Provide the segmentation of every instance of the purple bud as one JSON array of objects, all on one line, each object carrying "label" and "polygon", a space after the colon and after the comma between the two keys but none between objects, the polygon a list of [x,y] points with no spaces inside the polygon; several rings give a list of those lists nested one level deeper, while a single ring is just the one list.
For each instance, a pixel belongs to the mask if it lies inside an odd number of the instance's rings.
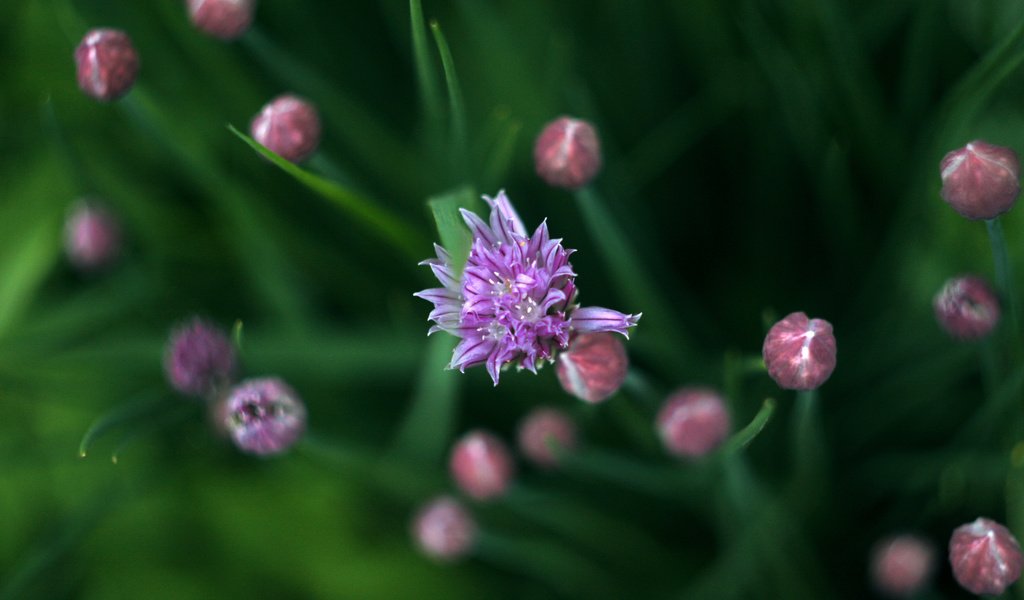
[{"label": "purple bud", "polygon": [[110,101],[120,98],[128,92],[135,82],[139,67],[139,57],[128,35],[120,30],[105,28],[89,30],[73,53],[76,64],[78,85],[83,92],[99,101]]},{"label": "purple bud", "polygon": [[681,388],[671,395],[661,408],[656,419],[657,429],[664,446],[669,453],[679,457],[697,458],[705,455],[720,445],[728,435],[731,424],[724,400],[716,391],[706,388]]},{"label": "purple bud", "polygon": [[462,557],[472,548],[477,536],[477,529],[474,519],[460,502],[450,496],[442,496],[434,499],[419,510],[413,519],[412,534],[422,552],[432,558],[442,561],[453,561]]},{"label": "purple bud", "polygon": [[289,386],[278,378],[260,378],[245,381],[233,388],[223,401],[225,405],[219,414],[235,445],[244,452],[260,455],[272,455],[284,452],[304,434],[306,422],[306,410],[301,400]]},{"label": "purple bud", "polygon": [[565,391],[589,403],[597,403],[606,399],[618,391],[625,379],[629,368],[629,361],[623,344],[619,338],[610,332],[579,334],[574,337],[567,350],[559,354],[556,365],[556,374],[560,383]]},{"label": "purple bud", "polygon": [[110,212],[87,201],[79,201],[71,211],[65,225],[64,237],[66,252],[70,261],[78,268],[84,270],[94,270],[110,265],[118,256],[121,249],[121,240],[120,227]]},{"label": "purple bud", "polygon": [[836,343],[831,324],[823,319],[809,319],[804,312],[794,312],[772,326],[765,339],[763,346],[763,358],[770,377],[783,389],[808,391],[820,387],[831,375],[836,365]]},{"label": "purple bud", "polygon": [[478,500],[484,500],[499,497],[505,493],[514,473],[514,463],[506,445],[494,435],[480,430],[475,430],[464,435],[453,447],[450,455],[449,466],[451,474],[459,488],[468,495]]},{"label": "purple bud", "polygon": [[964,147],[950,152],[943,158],[940,164],[942,183],[941,196],[956,212],[969,219],[992,219],[1010,210],[1015,202],[1020,191],[1019,180],[1020,163],[1017,154],[1011,149],[976,140]]},{"label": "purple bud", "polygon": [[564,412],[549,408],[537,408],[528,414],[520,424],[518,434],[518,446],[523,455],[540,467],[548,469],[556,467],[563,453],[575,449],[577,442],[577,429],[575,424]]},{"label": "purple bud", "polygon": [[975,276],[962,276],[948,280],[934,297],[933,306],[937,320],[941,327],[954,338],[962,340],[974,340],[982,338],[989,334],[999,322],[1001,312],[998,297],[985,280]]},{"label": "purple bud", "polygon": [[1024,558],[1017,540],[1007,528],[1000,524],[987,518],[980,517],[973,522],[963,525],[955,529],[949,543],[949,557],[954,576],[962,587],[977,595],[999,595],[1020,577]]},{"label": "purple bud", "polygon": [[240,36],[248,30],[251,24],[256,4],[255,0],[187,0],[187,6],[189,17],[196,28],[214,37],[227,41],[232,40]]},{"label": "purple bud", "polygon": [[263,107],[253,120],[250,127],[251,136],[258,142],[287,160],[298,163],[309,157],[316,149],[320,141],[321,127],[318,112],[312,104],[294,95],[287,94],[279,96]]},{"label": "purple bud", "polygon": [[550,185],[570,189],[575,189],[585,186],[596,176],[602,165],[602,161],[599,141],[593,126],[585,121],[563,116],[547,124],[535,142],[534,151],[534,161],[537,174]]},{"label": "purple bud", "polygon": [[914,535],[905,534],[881,540],[873,549],[871,555],[871,576],[873,584],[882,594],[896,598],[906,598],[914,595],[926,584],[934,569],[936,554],[934,546],[926,540]]},{"label": "purple bud", "polygon": [[226,335],[217,328],[195,316],[187,323],[174,330],[167,345],[164,361],[165,373],[172,387],[185,394],[199,396],[212,393],[219,387],[230,382],[236,371],[236,355],[234,347]]}]

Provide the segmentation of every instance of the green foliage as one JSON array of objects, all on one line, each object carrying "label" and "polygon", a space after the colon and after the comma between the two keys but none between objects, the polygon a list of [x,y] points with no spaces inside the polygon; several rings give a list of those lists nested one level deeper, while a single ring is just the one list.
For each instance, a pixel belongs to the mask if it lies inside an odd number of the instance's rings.
[{"label": "green foliage", "polygon": [[[1024,151],[1024,12],[1017,1],[496,0],[260,2],[253,29],[236,42],[222,43],[194,30],[180,1],[6,0],[0,3],[0,142],[0,548],[0,598],[219,597],[418,598],[797,598],[866,597],[869,548],[884,535],[913,529],[943,548],[953,527],[984,514],[1024,535],[1024,371],[1015,306],[1024,274],[1024,211],[1016,208],[990,227],[1004,239],[994,263],[983,225],[963,220],[939,200],[938,162],[945,152],[976,137]],[[561,391],[550,366],[534,375],[508,372],[496,389],[482,370],[446,371],[454,340],[442,333],[426,338],[428,305],[411,294],[436,285],[420,262],[438,241],[461,263],[471,242],[457,209],[485,210],[479,196],[505,189],[531,231],[543,218],[570,249],[583,304],[644,313],[628,348],[633,368],[622,391],[600,406],[585,405]],[[279,375],[297,390],[310,410],[309,434],[289,455],[264,461],[239,455],[209,427],[206,406],[175,395],[163,379],[163,348],[171,327],[197,313],[232,333],[247,376]],[[410,514],[432,494],[455,492],[445,472],[446,451],[457,434],[485,426],[512,443],[518,420],[538,404],[562,408],[580,425],[583,444],[552,473],[521,463],[511,494],[491,503],[467,503],[483,531],[478,550],[460,565],[437,565],[417,553],[407,531]],[[778,390],[759,361],[765,317],[798,310],[833,322],[839,346],[837,372],[813,399]],[[716,386],[727,394],[734,430],[724,447],[699,462],[675,462],[661,448],[652,424],[661,401],[673,389],[690,384]],[[599,130],[606,165],[593,186],[574,195],[546,187],[533,172],[532,141],[545,123],[564,113],[589,119]],[[999,280],[1010,314],[992,340],[965,344],[947,339],[935,326],[930,299],[945,279],[967,271]],[[87,28],[120,27],[131,34],[143,62],[138,84],[123,101],[100,105],[77,91],[71,54]],[[267,100],[289,90],[316,104],[325,123],[321,149],[303,166],[289,163],[248,137],[245,125]],[[62,256],[62,219],[83,195],[103,202],[120,218],[126,244],[119,262],[102,272],[80,273]],[[958,593],[942,565],[927,598]]]}]

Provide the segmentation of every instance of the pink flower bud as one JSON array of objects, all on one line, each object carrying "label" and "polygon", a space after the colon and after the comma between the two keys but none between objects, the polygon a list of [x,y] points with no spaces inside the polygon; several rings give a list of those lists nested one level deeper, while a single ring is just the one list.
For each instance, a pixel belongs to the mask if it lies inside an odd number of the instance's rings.
[{"label": "pink flower bud", "polygon": [[135,82],[139,67],[139,57],[128,35],[121,30],[102,28],[90,30],[84,37],[74,52],[74,59],[76,64],[78,85],[83,92],[99,101],[110,101],[120,98],[128,92]]},{"label": "pink flower bud", "polygon": [[240,36],[248,30],[251,24],[256,4],[255,0],[187,0],[187,8],[190,19],[196,28],[214,37],[227,41],[232,40]]},{"label": "pink flower bud", "polygon": [[559,354],[556,365],[556,376],[565,391],[589,403],[598,403],[610,397],[621,387],[627,375],[629,363],[625,348],[619,337],[609,332],[579,334],[574,337],[567,350]]},{"label": "pink flower bud", "polygon": [[279,96],[263,107],[253,120],[250,127],[251,136],[260,143],[289,161],[298,163],[309,157],[316,149],[320,141],[321,127],[318,112],[312,104],[296,96],[287,94]]},{"label": "pink flower bud", "polygon": [[989,519],[980,517],[973,522],[963,525],[954,530],[949,545],[949,557],[954,576],[962,587],[977,595],[999,595],[1020,577],[1024,558],[1018,541],[1006,527]]},{"label": "pink flower bud", "polygon": [[462,557],[471,549],[476,539],[477,529],[474,519],[460,502],[450,496],[441,496],[424,505],[415,515],[412,525],[412,535],[422,552],[432,558],[442,561],[453,561]]},{"label": "pink flower bud", "polygon": [[941,196],[956,212],[969,219],[992,219],[1010,210],[1015,202],[1020,191],[1019,180],[1020,163],[1017,154],[1011,149],[976,140],[964,147],[947,153],[940,163],[942,183]]},{"label": "pink flower bud", "polygon": [[998,297],[985,280],[975,276],[962,276],[948,280],[934,297],[933,306],[937,320],[941,327],[954,338],[962,340],[974,340],[982,338],[989,334],[999,322],[1001,312]]},{"label": "pink flower bud", "polygon": [[706,388],[681,388],[671,395],[661,408],[656,419],[657,430],[667,451],[675,456],[693,458],[704,456],[720,445],[728,435],[731,426],[730,419],[723,399],[716,391]]},{"label": "pink flower bud", "polygon": [[69,259],[77,268],[84,270],[95,270],[111,264],[119,255],[121,248],[120,228],[113,215],[106,210],[88,201],[79,201],[71,211],[65,225],[64,238],[66,252]]},{"label": "pink flower bud", "polygon": [[211,393],[231,380],[236,370],[236,355],[234,347],[226,335],[214,326],[194,316],[191,321],[176,329],[172,334],[165,353],[164,364],[166,376],[172,387],[185,394],[199,396]]},{"label": "pink flower bud", "polygon": [[518,435],[518,444],[522,454],[542,468],[550,469],[556,467],[562,453],[575,449],[577,441],[577,429],[575,424],[564,412],[549,408],[537,408],[528,414],[520,424]]},{"label": "pink flower bud", "polygon": [[804,312],[794,312],[772,326],[765,339],[762,350],[764,361],[770,377],[783,389],[800,390],[812,390],[821,386],[831,375],[836,365],[836,343],[831,324],[823,319],[809,319]]},{"label": "pink flower bud", "polygon": [[593,126],[585,121],[563,116],[547,124],[535,142],[534,151],[534,161],[537,174],[550,185],[570,189],[575,189],[585,186],[596,176],[602,165],[602,161],[599,141]]},{"label": "pink flower bud", "polygon": [[232,389],[223,401],[223,408],[217,412],[236,446],[244,452],[259,455],[270,455],[282,453],[292,446],[304,433],[306,422],[306,410],[300,398],[287,384],[275,377],[246,380]]},{"label": "pink flower bud", "polygon": [[936,552],[932,544],[917,536],[906,534],[881,540],[873,549],[871,555],[871,577],[875,586],[882,594],[896,598],[904,598],[912,596],[926,584],[934,569]]},{"label": "pink flower bud", "polygon": [[449,469],[456,483],[463,492],[479,501],[499,497],[506,492],[514,472],[513,460],[505,444],[493,434],[476,429],[464,435],[452,449],[449,461]]}]

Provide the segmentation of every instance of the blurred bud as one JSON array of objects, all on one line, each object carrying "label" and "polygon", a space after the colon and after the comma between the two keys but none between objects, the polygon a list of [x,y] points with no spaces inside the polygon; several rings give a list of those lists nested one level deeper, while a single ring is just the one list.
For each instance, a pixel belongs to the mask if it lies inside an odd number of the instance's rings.
[{"label": "blurred bud", "polygon": [[575,189],[585,186],[596,176],[602,165],[602,161],[599,141],[593,126],[585,121],[563,116],[547,124],[535,142],[534,151],[534,161],[537,174],[550,185],[570,189]]},{"label": "blurred bud", "polygon": [[669,453],[679,457],[697,458],[705,455],[719,446],[729,434],[731,424],[724,400],[716,391],[706,388],[682,388],[673,393],[663,405],[657,416],[656,423],[657,429],[664,446]]},{"label": "blurred bud", "polygon": [[253,120],[250,127],[251,136],[260,143],[289,161],[298,163],[309,157],[316,149],[319,143],[321,132],[321,126],[318,113],[312,104],[296,96],[287,94],[279,96],[263,107],[260,112]]},{"label": "blurred bud", "polygon": [[282,453],[294,444],[304,433],[306,422],[306,409],[297,395],[287,384],[276,378],[260,378],[245,381],[233,388],[223,400],[223,408],[217,412],[236,446],[244,452],[260,455],[270,455]]},{"label": "blurred bud", "polygon": [[553,468],[557,465],[562,454],[575,448],[577,441],[577,429],[575,423],[564,412],[550,408],[537,408],[530,412],[520,423],[518,434],[518,444],[522,454],[542,468]]},{"label": "blurred bud", "polygon": [[105,28],[89,30],[73,53],[76,64],[78,85],[83,92],[99,101],[111,101],[121,97],[129,91],[135,82],[139,67],[139,57],[128,35],[120,30]]},{"label": "blurred bud", "polygon": [[1010,210],[1015,202],[1020,190],[1019,181],[1020,164],[1016,153],[1011,149],[976,140],[959,149],[946,154],[940,164],[942,182],[941,197],[959,214],[969,219],[992,219]]},{"label": "blurred bud", "polygon": [[211,393],[221,386],[230,382],[236,370],[236,355],[234,347],[228,337],[217,328],[195,316],[187,323],[174,330],[167,345],[164,361],[165,373],[172,387],[185,394],[199,396]]},{"label": "blurred bud", "polygon": [[772,326],[765,339],[762,351],[764,361],[770,377],[783,389],[808,391],[820,387],[831,375],[836,365],[836,343],[831,324],[823,319],[809,319],[804,312],[794,312]]},{"label": "blurred bud", "polygon": [[962,276],[948,280],[934,297],[933,306],[937,320],[941,327],[954,338],[962,340],[974,340],[982,338],[989,334],[999,322],[1001,312],[998,297],[985,280],[975,276]]},{"label": "blurred bud", "polygon": [[962,587],[977,595],[999,595],[1020,576],[1024,559],[1018,542],[1009,530],[1001,524],[986,518],[980,517],[973,522],[963,525],[954,530],[949,545],[949,557],[954,576]]},{"label": "blurred bud", "polygon": [[247,31],[251,25],[256,4],[255,0],[187,0],[187,8],[190,19],[196,28],[212,36],[226,41],[235,39]]},{"label": "blurred bud", "polygon": [[65,224],[64,238],[66,254],[73,265],[83,270],[92,270],[104,267],[112,263],[120,255],[121,245],[120,228],[113,215],[103,208],[84,200],[78,202],[72,209]]},{"label": "blurred bud", "polygon": [[505,493],[514,473],[514,466],[512,458],[505,444],[494,435],[480,430],[475,430],[466,434],[456,443],[451,452],[449,462],[449,469],[456,483],[463,492],[479,501],[499,497]]},{"label": "blurred bud", "polygon": [[432,558],[442,561],[453,561],[462,557],[471,550],[476,539],[477,529],[474,519],[461,503],[449,496],[441,496],[424,505],[415,515],[412,525],[412,534],[422,552]]},{"label": "blurred bud", "polygon": [[629,365],[628,359],[624,346],[619,337],[609,332],[579,334],[574,337],[567,350],[559,354],[556,365],[556,376],[565,391],[589,403],[597,403],[606,399],[618,391],[626,377]]},{"label": "blurred bud", "polygon": [[913,596],[926,584],[934,569],[936,554],[934,546],[926,540],[914,535],[905,534],[884,539],[873,548],[871,555],[871,577],[874,585],[882,594],[895,598],[905,598]]}]

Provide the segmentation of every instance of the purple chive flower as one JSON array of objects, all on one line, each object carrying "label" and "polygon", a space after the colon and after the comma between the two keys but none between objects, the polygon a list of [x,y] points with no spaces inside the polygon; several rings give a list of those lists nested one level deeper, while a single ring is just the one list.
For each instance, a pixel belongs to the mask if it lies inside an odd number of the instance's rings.
[{"label": "purple chive flower", "polygon": [[240,36],[248,30],[251,24],[255,7],[255,0],[187,0],[187,8],[190,19],[196,28],[214,37],[227,41],[232,40]]},{"label": "purple chive flower", "polygon": [[232,389],[224,399],[222,407],[217,413],[222,425],[229,433],[236,446],[244,452],[259,455],[272,455],[284,452],[298,440],[305,431],[306,409],[297,394],[280,379],[270,377],[247,380]]},{"label": "purple chive flower", "polygon": [[236,355],[234,347],[226,335],[213,325],[199,318],[195,318],[175,330],[170,337],[165,354],[164,362],[165,372],[168,380],[173,387],[184,394],[199,396],[212,393],[219,387],[231,381],[236,369]]},{"label": "purple chive flower", "polygon": [[871,555],[871,579],[877,590],[887,596],[895,598],[906,598],[912,596],[922,589],[930,577],[935,567],[936,549],[930,542],[915,535],[903,534],[882,540],[873,549]]},{"label": "purple chive flower", "polygon": [[105,102],[116,100],[126,94],[135,82],[139,67],[139,56],[128,35],[123,31],[107,28],[92,29],[84,36],[74,53],[78,86],[86,94],[98,100]]},{"label": "purple chive flower", "polygon": [[983,338],[991,332],[998,323],[1001,315],[1000,304],[996,294],[984,279],[974,276],[962,276],[948,280],[933,299],[933,306],[937,321],[944,330],[953,337],[960,340],[975,340]]},{"label": "purple chive flower", "polygon": [[560,410],[549,408],[537,408],[528,414],[520,423],[517,440],[519,448],[524,456],[542,468],[549,469],[556,467],[563,453],[572,451],[577,445],[577,427],[570,417]]},{"label": "purple chive flower", "polygon": [[456,442],[451,451],[449,459],[449,468],[451,475],[460,489],[468,495],[478,500],[486,500],[502,496],[507,490],[515,471],[513,459],[506,445],[496,436],[483,430],[475,430],[466,434]]},{"label": "purple chive flower", "polygon": [[723,399],[717,392],[709,388],[687,387],[678,390],[671,395],[659,411],[656,418],[656,428],[666,450],[674,456],[688,458],[698,458],[707,454],[719,446],[728,436],[731,426],[731,420]]},{"label": "purple chive flower", "polygon": [[993,219],[1011,209],[1019,195],[1020,162],[1017,155],[1012,149],[994,145],[976,139],[964,147],[950,152],[940,162],[940,172],[942,181],[941,196],[956,212],[969,219]]},{"label": "purple chive flower", "polygon": [[626,378],[629,365],[628,358],[623,343],[611,333],[600,332],[574,336],[568,349],[559,355],[555,367],[558,380],[565,391],[589,403],[598,403],[604,401],[619,390]]},{"label": "purple chive flower", "polygon": [[265,105],[252,121],[250,127],[251,136],[261,144],[289,161],[296,163],[301,162],[313,154],[319,144],[321,133],[321,125],[318,112],[314,106],[306,100],[290,94],[286,94],[277,97]]},{"label": "purple chive flower", "polygon": [[121,246],[120,228],[116,219],[105,209],[89,201],[84,200],[78,202],[71,211],[65,224],[64,239],[66,252],[69,259],[77,268],[84,270],[94,270],[107,266],[116,259],[120,252]]},{"label": "purple chive flower", "polygon": [[496,386],[502,366],[513,364],[533,372],[546,361],[552,361],[557,350],[568,347],[570,334],[612,331],[628,337],[628,329],[636,325],[641,314],[632,315],[597,307],[580,308],[576,301],[575,273],[568,260],[573,250],[563,249],[560,239],[550,239],[545,220],[530,237],[506,195],[502,191],[494,198],[483,196],[491,208],[489,224],[473,213],[462,208],[461,213],[473,236],[471,249],[460,279],[456,279],[457,265],[453,265],[447,250],[435,244],[437,259],[425,260],[444,287],[424,290],[414,295],[434,303],[435,307],[428,318],[436,324],[427,332],[445,331],[463,339],[455,349],[449,368],[458,369],[484,364]]},{"label": "purple chive flower", "polygon": [[964,588],[977,595],[999,595],[1020,577],[1024,560],[1019,543],[1010,531],[1002,525],[990,519],[980,517],[973,522],[965,524],[954,530],[949,543],[949,558],[955,579]]},{"label": "purple chive flower", "polygon": [[423,506],[414,517],[412,525],[412,535],[422,552],[431,558],[441,561],[453,561],[462,557],[472,548],[477,536],[477,528],[474,520],[465,507],[457,500],[449,496],[440,496]]},{"label": "purple chive flower", "polygon": [[763,345],[763,358],[770,377],[783,389],[808,391],[820,387],[831,375],[836,365],[836,343],[831,324],[823,319],[809,319],[804,312],[794,312],[772,326],[767,335]]},{"label": "purple chive flower", "polygon": [[602,162],[599,140],[593,126],[589,123],[579,119],[563,116],[547,124],[536,140],[534,148],[534,161],[537,174],[550,185],[568,189],[577,189],[586,185],[595,177],[601,168]]}]

